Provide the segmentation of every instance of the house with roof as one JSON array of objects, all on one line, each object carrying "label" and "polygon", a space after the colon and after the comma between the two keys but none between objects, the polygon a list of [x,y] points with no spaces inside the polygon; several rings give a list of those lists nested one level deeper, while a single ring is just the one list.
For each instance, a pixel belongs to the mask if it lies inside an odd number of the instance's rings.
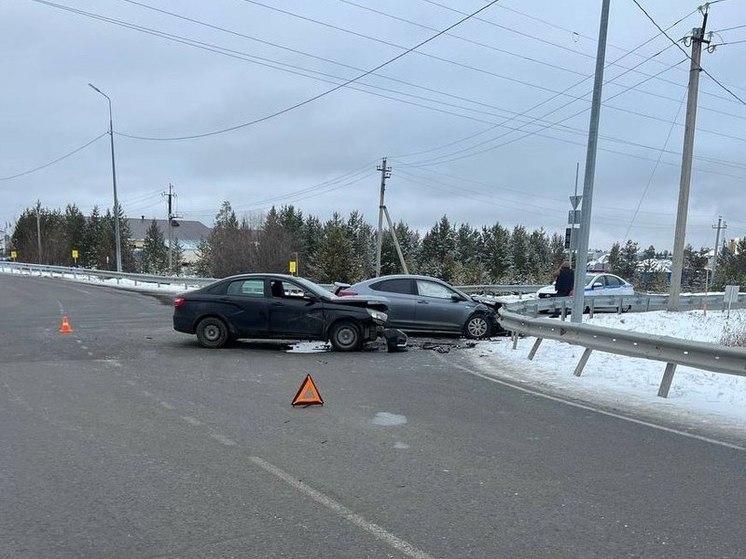
[{"label": "house with roof", "polygon": [[[200,241],[205,240],[209,237],[211,229],[200,222],[195,220],[173,219],[171,223],[171,236],[175,243],[177,239],[183,250],[183,264],[193,264],[197,259],[197,251]],[[141,219],[127,219],[132,241],[135,251],[142,250],[148,230],[153,222],[153,218],[148,219],[141,215]],[[169,242],[169,221],[165,219],[155,219],[156,224],[160,230],[167,246]]]}]

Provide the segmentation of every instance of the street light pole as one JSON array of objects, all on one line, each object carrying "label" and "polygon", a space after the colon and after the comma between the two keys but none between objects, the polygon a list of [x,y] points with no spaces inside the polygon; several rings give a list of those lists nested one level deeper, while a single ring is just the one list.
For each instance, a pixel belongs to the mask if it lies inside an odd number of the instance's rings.
[{"label": "street light pole", "polygon": [[114,147],[113,130],[112,109],[111,98],[91,83],[87,83],[91,88],[106,98],[108,102],[109,112],[109,128],[111,151],[113,188],[114,210],[115,249],[116,259],[116,266],[117,272],[122,272],[121,242],[120,235],[120,216],[117,193]]}]

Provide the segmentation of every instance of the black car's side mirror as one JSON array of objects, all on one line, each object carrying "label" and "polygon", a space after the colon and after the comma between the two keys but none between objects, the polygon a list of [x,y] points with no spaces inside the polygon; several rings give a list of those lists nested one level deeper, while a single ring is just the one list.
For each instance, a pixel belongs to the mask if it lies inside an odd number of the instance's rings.
[{"label": "black car's side mirror", "polygon": [[455,302],[458,302],[463,301],[463,298],[458,294],[455,293],[451,295],[451,300]]}]

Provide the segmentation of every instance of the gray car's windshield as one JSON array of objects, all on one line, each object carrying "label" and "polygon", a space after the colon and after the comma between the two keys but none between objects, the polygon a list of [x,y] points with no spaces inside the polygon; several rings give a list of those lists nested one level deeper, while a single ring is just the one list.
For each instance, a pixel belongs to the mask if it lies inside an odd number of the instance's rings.
[{"label": "gray car's windshield", "polygon": [[298,277],[288,281],[294,282],[301,286],[304,290],[309,292],[317,296],[327,299],[331,299],[331,292],[311,281],[304,278]]}]

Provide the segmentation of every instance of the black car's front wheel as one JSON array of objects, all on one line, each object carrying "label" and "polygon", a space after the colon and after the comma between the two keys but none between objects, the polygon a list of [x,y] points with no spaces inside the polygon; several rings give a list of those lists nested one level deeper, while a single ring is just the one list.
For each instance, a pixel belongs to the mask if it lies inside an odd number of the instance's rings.
[{"label": "black car's front wheel", "polygon": [[200,321],[196,328],[196,333],[199,343],[204,347],[214,349],[222,347],[228,342],[230,335],[229,329],[225,323],[218,318],[213,317],[209,317]]},{"label": "black car's front wheel", "polygon": [[475,314],[468,319],[464,327],[464,332],[467,337],[473,339],[481,339],[489,336],[491,328],[487,316],[480,314]]},{"label": "black car's front wheel", "polygon": [[337,351],[354,351],[359,350],[362,345],[362,335],[358,325],[351,321],[341,321],[333,325],[329,334],[330,341],[333,347]]}]

